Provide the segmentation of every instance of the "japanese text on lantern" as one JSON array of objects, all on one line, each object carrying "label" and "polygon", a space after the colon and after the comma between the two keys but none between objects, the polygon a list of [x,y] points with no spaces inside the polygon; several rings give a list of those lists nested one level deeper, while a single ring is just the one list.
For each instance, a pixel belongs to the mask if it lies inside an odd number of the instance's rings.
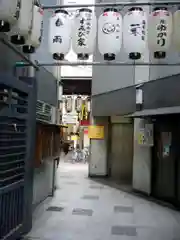
[{"label": "japanese text on lantern", "polygon": [[141,36],[141,38],[144,42],[145,38],[145,33],[146,23],[144,19],[142,22],[142,26],[141,24],[131,24],[130,27],[130,31],[132,35],[137,36]]},{"label": "japanese text on lantern", "polygon": [[90,13],[86,13],[86,26],[85,24],[86,30],[86,34],[88,35],[90,33],[91,29],[91,23],[92,17]]},{"label": "japanese text on lantern", "polygon": [[132,24],[131,23],[130,28],[131,35],[137,36],[141,34],[140,30],[141,30],[140,24]]},{"label": "japanese text on lantern", "polygon": [[61,45],[62,41],[62,37],[60,36],[54,36],[53,41],[53,43],[60,43]]},{"label": "japanese text on lantern", "polygon": [[80,26],[78,30],[79,30],[78,35],[78,45],[81,46],[86,46],[86,39],[85,32],[86,30],[84,25],[85,21],[85,18],[82,18],[80,21]]},{"label": "japanese text on lantern", "polygon": [[87,13],[86,14],[84,18],[83,16],[80,20],[80,26],[78,30],[78,45],[82,47],[82,46],[86,46],[86,35],[90,34],[91,28],[91,23],[92,17],[91,19],[91,14]]},{"label": "japanese text on lantern", "polygon": [[167,30],[166,21],[163,19],[161,19],[159,24],[157,26],[157,44],[161,46],[162,47],[164,46],[166,42]]},{"label": "japanese text on lantern", "polygon": [[[117,23],[116,26],[116,32],[117,36],[116,34],[116,39],[119,39],[120,27],[121,27],[119,23]],[[117,21],[121,20],[120,19],[120,17],[119,13],[116,13]]]},{"label": "japanese text on lantern", "polygon": [[145,34],[146,22],[144,19],[142,22],[142,34],[141,38],[144,42],[145,38]]}]

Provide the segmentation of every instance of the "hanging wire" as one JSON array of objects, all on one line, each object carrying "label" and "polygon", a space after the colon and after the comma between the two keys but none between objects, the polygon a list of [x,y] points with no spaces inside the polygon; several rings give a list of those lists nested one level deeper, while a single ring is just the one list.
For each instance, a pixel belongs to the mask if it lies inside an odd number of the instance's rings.
[{"label": "hanging wire", "polygon": [[[111,67],[116,66],[180,66],[180,62],[174,63],[153,63],[145,62],[141,63],[135,62],[101,62],[72,62],[61,61],[57,62],[41,62],[37,62],[37,65],[38,67],[43,66],[113,66]],[[30,66],[30,64],[26,64],[25,62],[24,66]],[[21,65],[20,65],[21,67],[23,66]],[[18,65],[17,66],[18,68]]]},{"label": "hanging wire", "polygon": [[167,1],[161,2],[163,1],[157,1],[155,2],[125,2],[113,3],[111,2],[107,3],[103,3],[87,4],[80,4],[62,5],[45,5],[41,7],[45,10],[48,9],[70,8],[77,8],[94,7],[119,7],[138,6],[151,6],[168,5],[173,5],[180,6],[180,1],[173,1],[171,2]]}]

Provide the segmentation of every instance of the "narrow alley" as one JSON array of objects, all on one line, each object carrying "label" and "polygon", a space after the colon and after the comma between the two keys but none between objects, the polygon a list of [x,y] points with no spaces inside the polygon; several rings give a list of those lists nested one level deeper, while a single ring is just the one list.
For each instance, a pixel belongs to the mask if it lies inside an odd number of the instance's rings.
[{"label": "narrow alley", "polygon": [[179,212],[174,211],[143,199],[120,191],[110,187],[101,184],[87,177],[88,165],[82,164],[61,163],[58,170],[57,177],[57,189],[54,198],[48,200],[36,211],[33,222],[33,229],[25,239],[54,240],[78,240],[82,239],[91,240],[108,240],[112,239],[131,240],[176,240],[180,239],[180,216]]}]

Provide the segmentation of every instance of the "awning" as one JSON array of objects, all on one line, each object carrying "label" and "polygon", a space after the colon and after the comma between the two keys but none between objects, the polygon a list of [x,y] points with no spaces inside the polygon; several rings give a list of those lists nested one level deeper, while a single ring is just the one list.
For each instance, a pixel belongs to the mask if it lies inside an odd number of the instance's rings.
[{"label": "awning", "polygon": [[151,109],[147,109],[140,111],[138,111],[132,114],[127,116],[128,117],[138,118],[152,116],[160,115],[175,114],[179,114],[180,112],[180,106],[175,106],[177,107],[169,107],[161,108]]}]

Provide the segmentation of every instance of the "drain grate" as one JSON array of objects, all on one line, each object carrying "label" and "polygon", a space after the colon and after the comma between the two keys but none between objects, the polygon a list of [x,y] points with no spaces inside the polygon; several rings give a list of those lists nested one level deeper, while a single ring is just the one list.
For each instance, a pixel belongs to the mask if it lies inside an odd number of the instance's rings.
[{"label": "drain grate", "polygon": [[99,196],[93,195],[85,195],[81,198],[88,200],[98,200],[99,198]]},{"label": "drain grate", "polygon": [[48,207],[46,211],[60,212],[61,212],[65,209],[63,207],[51,206],[49,207]]},{"label": "drain grate", "polygon": [[72,179],[74,177],[72,176],[61,175],[60,178],[67,179]]},{"label": "drain grate", "polygon": [[104,187],[105,186],[100,186],[92,185],[88,188],[93,189],[103,189]]},{"label": "drain grate", "polygon": [[111,230],[111,234],[114,235],[121,235],[121,236],[123,235],[128,236],[135,237],[137,236],[137,232],[135,227],[125,226],[113,226]]},{"label": "drain grate", "polygon": [[75,208],[74,210],[73,208],[72,215],[77,215],[88,216],[92,216],[93,214],[93,210],[89,209],[87,209]]},{"label": "drain grate", "polygon": [[78,183],[76,182],[72,182],[68,181],[70,182],[65,182],[65,184],[70,185],[78,185]]},{"label": "drain grate", "polygon": [[134,211],[133,207],[129,206],[114,206],[114,212],[117,213],[133,213]]}]

